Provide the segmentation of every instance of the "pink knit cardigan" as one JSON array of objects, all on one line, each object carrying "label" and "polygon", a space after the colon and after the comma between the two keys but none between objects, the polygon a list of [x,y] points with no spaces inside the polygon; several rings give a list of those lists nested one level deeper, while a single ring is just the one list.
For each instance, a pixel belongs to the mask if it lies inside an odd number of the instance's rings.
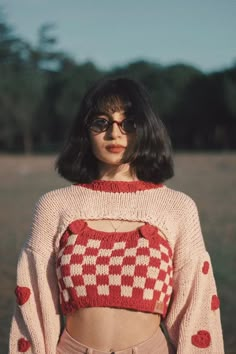
[{"label": "pink knit cardigan", "polygon": [[157,227],[166,236],[173,253],[174,275],[174,283],[172,296],[166,317],[163,321],[169,336],[176,349],[177,354],[224,354],[222,331],[220,318],[219,303],[213,272],[209,255],[206,250],[201,231],[197,209],[193,200],[182,192],[176,191],[165,186],[142,182],[120,182],[96,181],[89,185],[74,185],[49,192],[42,196],[36,205],[31,233],[20,254],[17,267],[16,304],[11,326],[9,350],[9,354],[14,354],[23,352],[37,354],[55,354],[62,327],[61,322],[61,312],[58,297],[58,290],[55,260],[61,237],[69,224],[75,220],[84,219],[119,219],[146,222]]}]

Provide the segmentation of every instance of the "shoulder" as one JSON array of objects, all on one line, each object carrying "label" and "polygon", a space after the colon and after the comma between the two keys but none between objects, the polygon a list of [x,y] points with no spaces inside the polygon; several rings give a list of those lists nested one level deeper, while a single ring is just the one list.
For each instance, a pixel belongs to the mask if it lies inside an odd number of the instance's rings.
[{"label": "shoulder", "polygon": [[56,228],[60,220],[61,216],[68,207],[73,194],[72,190],[72,186],[67,186],[69,187],[65,187],[49,191],[41,195],[35,204],[33,214],[33,226],[40,224],[49,227]]},{"label": "shoulder", "polygon": [[40,197],[36,203],[36,209],[49,209],[53,208],[56,210],[60,209],[68,199],[72,198],[73,194],[73,189],[74,187],[75,186],[71,185],[69,186],[52,190],[47,192],[40,196]]},{"label": "shoulder", "polygon": [[177,228],[177,233],[175,241],[175,259],[176,267],[179,268],[180,267],[195,255],[200,256],[198,255],[205,251],[205,245],[202,233],[200,221],[199,216],[198,208],[195,201],[187,194],[170,188],[166,188],[168,189],[167,193],[171,196],[170,206],[176,222]]},{"label": "shoulder", "polygon": [[65,187],[52,190],[42,195],[38,200],[35,205],[34,214],[34,220],[47,223],[59,228],[64,227],[64,223],[71,220],[71,216],[73,218],[74,214],[76,214],[86,200],[87,198],[86,192],[85,188],[79,187],[75,185],[70,185]]},{"label": "shoulder", "polygon": [[192,237],[197,235],[201,237],[201,228],[198,208],[193,198],[187,194],[181,191],[176,190],[168,187],[166,187],[166,191],[163,190],[163,193],[166,193],[165,202],[168,213],[173,216],[171,217],[175,220],[175,224],[177,228],[179,237],[182,238],[185,234],[184,241],[191,240]]},{"label": "shoulder", "polygon": [[[57,233],[64,207],[65,201],[70,192],[71,186],[53,190],[52,190],[40,196],[34,207],[33,218],[31,226],[31,231],[28,239],[26,245],[41,255],[44,251],[44,255],[45,254],[53,249],[54,239]],[[42,244],[44,245],[45,251],[42,250]]]},{"label": "shoulder", "polygon": [[182,213],[187,213],[191,212],[196,213],[197,211],[197,207],[196,203],[191,196],[190,196],[184,192],[168,187],[169,186],[164,186],[164,187],[160,189],[160,193],[159,198],[162,197],[165,203],[173,212]]}]

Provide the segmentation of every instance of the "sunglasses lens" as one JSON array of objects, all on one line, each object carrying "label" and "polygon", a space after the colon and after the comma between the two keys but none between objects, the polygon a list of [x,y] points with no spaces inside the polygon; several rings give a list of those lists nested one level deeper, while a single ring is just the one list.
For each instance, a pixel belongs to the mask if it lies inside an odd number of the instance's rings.
[{"label": "sunglasses lens", "polygon": [[136,124],[134,120],[132,119],[125,119],[122,123],[122,129],[127,133],[132,133],[136,131]]},{"label": "sunglasses lens", "polygon": [[101,132],[105,131],[108,127],[109,123],[106,119],[98,118],[96,119],[95,119],[91,122],[89,127],[90,129],[91,130],[98,133]]},{"label": "sunglasses lens", "polygon": [[[110,125],[114,125],[107,120],[103,118],[95,118],[90,122],[89,129],[94,132],[97,133],[105,132],[109,127]],[[132,133],[136,131],[136,124],[134,120],[132,119],[124,119],[121,123],[117,123],[122,131],[124,132],[122,133]]]}]

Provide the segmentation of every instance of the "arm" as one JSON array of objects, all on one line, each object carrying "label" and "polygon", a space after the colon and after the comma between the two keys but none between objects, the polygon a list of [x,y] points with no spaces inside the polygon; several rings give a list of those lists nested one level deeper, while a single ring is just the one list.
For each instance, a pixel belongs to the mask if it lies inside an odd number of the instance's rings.
[{"label": "arm", "polygon": [[41,199],[36,208],[33,225],[30,237],[24,248],[23,248],[19,257],[17,268],[16,301],[15,309],[11,324],[9,348],[9,354],[14,354],[23,352],[35,354],[55,354],[56,350],[56,346],[60,335],[61,319],[59,311],[57,281],[55,270],[55,266],[54,255],[51,246],[53,243],[54,230],[51,224],[45,200]]},{"label": "arm", "polygon": [[188,210],[183,216],[178,243],[176,245],[174,263],[174,286],[171,303],[165,322],[165,326],[178,354],[199,354],[204,352],[204,354],[223,354],[224,350],[219,308],[219,302],[210,258],[205,248],[202,236],[197,209],[193,201],[188,200]]}]

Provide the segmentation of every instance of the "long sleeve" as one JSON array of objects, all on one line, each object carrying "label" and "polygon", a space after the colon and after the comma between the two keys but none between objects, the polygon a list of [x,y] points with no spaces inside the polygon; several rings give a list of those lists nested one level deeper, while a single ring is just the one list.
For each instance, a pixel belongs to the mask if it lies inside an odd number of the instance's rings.
[{"label": "long sleeve", "polygon": [[55,259],[52,248],[54,228],[51,223],[48,214],[48,208],[47,201],[41,199],[37,205],[34,218],[31,234],[20,254],[17,266],[17,279],[15,292],[16,296],[16,303],[11,325],[9,347],[9,354],[13,354],[25,352],[28,354],[55,354],[61,328],[61,318],[59,310],[58,293],[58,289],[55,268]]},{"label": "long sleeve", "polygon": [[18,262],[16,297],[17,301],[15,313],[13,317],[10,338],[10,354],[24,352],[35,354],[55,354],[60,334],[60,314],[58,297],[57,278],[55,272],[55,265],[60,237],[69,224],[75,220],[105,219],[123,219],[133,221],[139,220],[158,227],[166,237],[173,252],[173,291],[171,300],[165,320],[165,325],[178,354],[224,354],[219,308],[219,300],[217,296],[214,277],[209,256],[206,250],[201,231],[197,209],[194,202],[185,194],[170,189],[166,187],[149,190],[142,190],[135,192],[99,191],[80,186],[69,186],[49,193],[43,196],[37,204],[31,234],[23,249]]},{"label": "long sleeve", "polygon": [[197,354],[201,353],[208,354],[224,354],[224,349],[219,307],[220,303],[218,298],[214,276],[210,258],[206,250],[202,236],[198,214],[195,203],[189,199],[188,211],[188,215],[182,215],[182,223],[180,230],[179,241],[176,246],[176,251],[174,266],[174,284],[171,302],[167,316],[165,320],[165,326],[168,332],[170,338],[176,349],[176,354]]}]

